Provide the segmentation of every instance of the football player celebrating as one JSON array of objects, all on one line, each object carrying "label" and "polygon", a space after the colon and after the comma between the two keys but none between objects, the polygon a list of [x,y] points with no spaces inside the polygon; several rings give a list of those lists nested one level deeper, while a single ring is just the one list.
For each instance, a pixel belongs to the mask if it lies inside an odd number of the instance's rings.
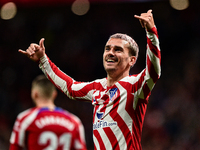
[{"label": "football player celebrating", "polygon": [[88,100],[94,106],[93,117],[93,138],[95,150],[112,150],[110,149],[119,150],[141,150],[141,137],[144,118],[145,115],[150,94],[156,82],[159,78],[161,73],[161,56],[158,36],[153,17],[152,10],[148,10],[146,13],[142,13],[140,16],[136,15],[133,17],[138,18],[143,28],[145,28],[147,40],[147,44],[146,67],[139,74],[129,75],[130,69],[136,62],[139,49],[137,44],[129,35],[118,33],[110,36],[105,46],[103,57],[103,62],[105,70],[107,73],[107,77],[89,82],[77,82],[59,69],[48,57],[45,52],[44,41],[43,37],[38,44],[32,43],[26,51],[19,50],[20,53],[24,54],[32,60],[38,62],[41,69],[49,80],[52,82],[71,99],[79,99]]}]

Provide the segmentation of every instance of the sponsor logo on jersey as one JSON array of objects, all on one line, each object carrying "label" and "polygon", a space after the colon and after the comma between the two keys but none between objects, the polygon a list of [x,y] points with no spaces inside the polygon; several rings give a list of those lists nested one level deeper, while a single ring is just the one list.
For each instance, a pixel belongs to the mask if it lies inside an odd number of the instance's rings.
[{"label": "sponsor logo on jersey", "polygon": [[117,122],[109,122],[102,120],[100,120],[94,124],[93,125],[93,130],[98,130],[96,129],[108,127],[117,126]]},{"label": "sponsor logo on jersey", "polygon": [[102,112],[96,112],[96,115],[98,119],[101,119],[103,117],[104,113]]},{"label": "sponsor logo on jersey", "polygon": [[119,94],[118,88],[112,88],[112,90],[111,88],[109,92],[110,96],[110,100],[111,102],[114,101]]}]

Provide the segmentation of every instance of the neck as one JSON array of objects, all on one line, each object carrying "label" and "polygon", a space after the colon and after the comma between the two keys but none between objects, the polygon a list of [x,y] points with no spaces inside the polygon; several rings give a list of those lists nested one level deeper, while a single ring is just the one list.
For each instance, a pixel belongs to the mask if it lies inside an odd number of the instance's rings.
[{"label": "neck", "polygon": [[55,104],[50,100],[37,100],[36,102],[35,100],[36,106],[37,107],[47,107],[51,109],[54,109],[55,108]]},{"label": "neck", "polygon": [[123,72],[122,74],[116,75],[117,74],[113,72],[109,72],[108,74],[107,72],[107,85],[108,87],[112,86],[117,82],[121,80],[123,78],[130,75],[128,74],[130,73]]}]

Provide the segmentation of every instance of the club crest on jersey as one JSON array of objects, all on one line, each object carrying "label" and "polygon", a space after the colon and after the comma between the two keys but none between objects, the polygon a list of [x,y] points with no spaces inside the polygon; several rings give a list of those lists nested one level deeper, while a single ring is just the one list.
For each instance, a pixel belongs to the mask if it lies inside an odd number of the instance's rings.
[{"label": "club crest on jersey", "polygon": [[111,102],[114,101],[119,94],[118,88],[112,88],[112,90],[111,88],[109,92],[110,96],[110,100]]}]

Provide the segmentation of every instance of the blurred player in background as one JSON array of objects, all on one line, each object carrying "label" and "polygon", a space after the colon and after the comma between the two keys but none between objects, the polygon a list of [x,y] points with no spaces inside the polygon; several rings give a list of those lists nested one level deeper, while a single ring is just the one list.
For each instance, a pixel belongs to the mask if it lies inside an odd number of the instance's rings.
[{"label": "blurred player in background", "polygon": [[24,111],[18,115],[14,125],[13,131],[10,140],[10,150],[21,150],[23,149],[32,150],[86,150],[85,138],[83,125],[82,124],[78,117],[72,114],[67,111],[55,106],[54,101],[57,95],[57,91],[54,85],[43,75],[39,75],[34,79],[32,83],[31,96],[36,106],[36,107],[28,109],[29,110]]},{"label": "blurred player in background", "polygon": [[48,78],[53,83],[70,98],[87,100],[92,103],[94,107],[93,122],[93,138],[95,150],[123,150],[142,150],[141,141],[142,127],[149,97],[152,90],[161,73],[160,63],[161,65],[161,57],[158,36],[153,17],[152,10],[149,10],[145,13],[143,13],[139,16],[135,15],[135,18],[139,19],[142,26],[146,29],[147,45],[147,49],[146,68],[136,75],[129,75],[130,69],[136,62],[139,49],[137,43],[132,38],[125,34],[115,34],[110,37],[105,46],[103,57],[103,61],[104,67],[107,73],[107,77],[90,82],[78,82],[61,71],[47,56],[45,52],[44,41],[43,37],[38,44],[40,45],[32,43],[26,51],[19,50],[20,53],[24,54],[32,60],[38,62],[41,69]]}]

